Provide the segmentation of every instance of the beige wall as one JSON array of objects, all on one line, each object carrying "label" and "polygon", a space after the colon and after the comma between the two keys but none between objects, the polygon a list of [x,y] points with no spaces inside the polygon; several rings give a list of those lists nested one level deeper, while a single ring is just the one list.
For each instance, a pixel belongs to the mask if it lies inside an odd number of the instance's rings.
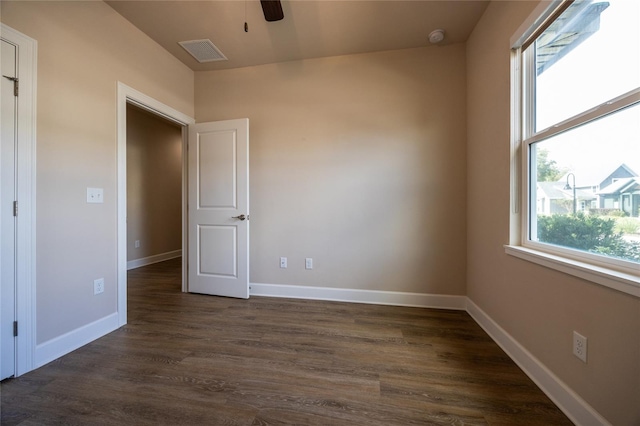
[{"label": "beige wall", "polygon": [[[468,176],[467,181],[468,207],[467,286],[468,296],[556,375],[613,424],[620,425],[640,424],[640,299],[508,256],[504,253],[503,244],[509,243],[509,145],[509,91],[509,39],[537,4],[529,2],[499,2],[490,5],[467,44],[468,84]],[[571,342],[573,329],[588,337],[589,362],[585,364],[572,355]]]},{"label": "beige wall", "polygon": [[[140,259],[181,249],[182,240],[182,129],[178,126],[132,105],[127,105],[127,261]],[[140,241],[140,248],[135,247],[136,240]]]},{"label": "beige wall", "polygon": [[[291,62],[232,70],[196,73],[196,118],[198,122],[246,117],[250,118],[251,282],[458,295],[465,294],[465,178],[465,55],[464,44]],[[314,270],[304,270],[304,257],[314,258]],[[279,269],[279,256],[288,256],[289,269]]]},{"label": "beige wall", "polygon": [[[42,343],[116,312],[116,86],[116,81],[120,81],[188,115],[193,115],[193,73],[102,2],[16,2],[2,1],[2,22],[38,41],[37,121],[37,270],[37,342]],[[104,204],[86,204],[86,187],[104,188]],[[93,296],[93,279],[105,277],[105,293]]]}]

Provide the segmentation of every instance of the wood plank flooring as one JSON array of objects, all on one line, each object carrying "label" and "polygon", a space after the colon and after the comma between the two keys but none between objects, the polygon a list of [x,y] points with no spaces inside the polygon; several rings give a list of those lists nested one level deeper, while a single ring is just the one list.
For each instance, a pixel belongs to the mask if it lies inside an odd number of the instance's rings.
[{"label": "wood plank flooring", "polygon": [[31,373],[1,383],[1,424],[8,425],[349,425],[568,425],[572,424],[465,312],[440,310],[256,297],[248,301],[180,293],[180,258],[129,271],[129,324]]}]

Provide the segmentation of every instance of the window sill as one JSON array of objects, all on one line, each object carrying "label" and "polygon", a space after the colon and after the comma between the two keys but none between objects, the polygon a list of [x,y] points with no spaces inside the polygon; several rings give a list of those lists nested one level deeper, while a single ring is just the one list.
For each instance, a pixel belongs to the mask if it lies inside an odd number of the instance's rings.
[{"label": "window sill", "polygon": [[519,246],[505,245],[505,253],[561,272],[587,280],[624,293],[640,298],[640,276],[617,271],[609,269],[551,254]]}]

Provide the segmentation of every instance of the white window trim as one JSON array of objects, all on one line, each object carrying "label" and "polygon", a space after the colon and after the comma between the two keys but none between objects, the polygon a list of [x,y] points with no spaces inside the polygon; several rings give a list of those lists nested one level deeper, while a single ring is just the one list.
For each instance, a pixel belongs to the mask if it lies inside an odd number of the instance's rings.
[{"label": "white window trim", "polygon": [[[552,269],[640,298],[640,266],[636,268],[628,266],[629,262],[619,262],[614,259],[598,260],[598,256],[529,241],[527,236],[528,222],[528,202],[527,198],[529,181],[528,176],[523,175],[527,170],[530,143],[546,138],[548,134],[573,128],[578,120],[582,120],[591,116],[601,115],[605,111],[614,111],[620,109],[622,104],[628,104],[630,99],[634,101],[640,100],[640,90],[634,90],[622,96],[562,122],[555,126],[536,133],[534,137],[529,139],[527,146],[522,140],[522,116],[532,113],[524,109],[522,101],[524,87],[522,74],[520,70],[522,65],[519,47],[533,31],[538,26],[548,18],[562,1],[540,4],[525,21],[511,39],[512,54],[511,69],[511,206],[510,244],[504,246],[506,254]],[[532,123],[531,119],[524,122]]]},{"label": "white window trim", "polygon": [[612,289],[640,298],[640,277],[632,274],[626,273],[584,262],[518,245],[504,245],[505,253],[530,262],[599,284]]}]

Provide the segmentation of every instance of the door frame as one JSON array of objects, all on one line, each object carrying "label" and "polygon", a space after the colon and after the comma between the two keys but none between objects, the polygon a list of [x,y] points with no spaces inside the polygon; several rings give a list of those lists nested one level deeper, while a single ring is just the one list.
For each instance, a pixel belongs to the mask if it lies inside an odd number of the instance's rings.
[{"label": "door frame", "polygon": [[15,376],[19,376],[35,369],[36,331],[36,125],[37,41],[0,22],[0,33],[3,39],[18,47],[18,75],[20,90],[18,106],[18,155],[16,175],[18,180],[17,197],[19,204],[18,217],[25,219],[17,222],[16,272],[17,287],[16,292],[16,316],[19,331],[16,342],[16,356]]},{"label": "door frame", "polygon": [[126,112],[127,104],[132,104],[153,114],[169,120],[181,126],[182,130],[182,291],[187,292],[188,227],[187,229],[187,166],[188,162],[187,153],[188,126],[195,123],[195,119],[149,96],[118,81],[117,86],[117,271],[117,306],[119,327],[127,324],[127,191],[126,162],[127,134]]}]

